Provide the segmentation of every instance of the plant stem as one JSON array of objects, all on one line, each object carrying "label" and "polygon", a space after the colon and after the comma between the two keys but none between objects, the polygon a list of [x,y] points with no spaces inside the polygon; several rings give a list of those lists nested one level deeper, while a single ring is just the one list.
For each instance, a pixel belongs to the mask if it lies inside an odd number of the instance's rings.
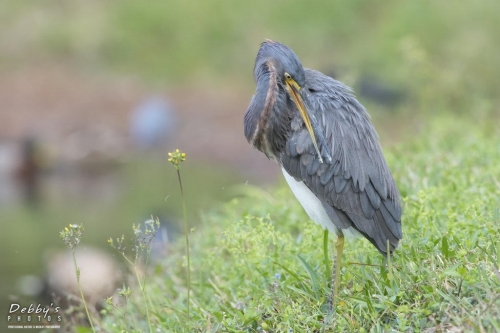
[{"label": "plant stem", "polygon": [[187,308],[188,320],[190,317],[190,298],[191,284],[190,261],[190,256],[189,235],[189,231],[187,219],[185,200],[181,178],[180,171],[177,167],[177,172],[179,184],[181,192],[183,211],[184,227],[186,243],[187,259],[187,285],[188,289],[187,300]]},{"label": "plant stem", "polygon": [[[125,254],[122,254],[122,255],[127,262],[131,265],[135,267],[136,267],[136,264],[131,261]],[[132,310],[132,315],[131,315],[134,327],[137,328],[137,323],[135,317],[135,315]],[[126,300],[126,310],[128,306],[128,300]],[[147,314],[149,317],[149,312],[147,307]],[[137,270],[135,270],[136,274],[136,278],[137,276]],[[140,280],[139,282],[139,287],[140,285]],[[137,258],[136,256],[136,260],[137,262]]]},{"label": "plant stem", "polygon": [[77,281],[78,287],[87,316],[93,332],[95,333],[96,332],[94,328],[92,320],[88,310],[86,302],[84,296],[81,286],[80,281],[80,273],[79,269],[77,265],[75,254],[75,248],[73,248],[72,251],[72,256],[75,270],[77,277]]},{"label": "plant stem", "polygon": [[154,333],[153,332],[150,319],[149,308],[148,302],[145,291],[145,283],[144,285],[142,284],[141,283],[139,275],[136,264],[134,264],[134,269],[139,286],[141,290],[142,296],[143,296],[146,307],[146,311],[148,324],[149,330],[152,333]]}]

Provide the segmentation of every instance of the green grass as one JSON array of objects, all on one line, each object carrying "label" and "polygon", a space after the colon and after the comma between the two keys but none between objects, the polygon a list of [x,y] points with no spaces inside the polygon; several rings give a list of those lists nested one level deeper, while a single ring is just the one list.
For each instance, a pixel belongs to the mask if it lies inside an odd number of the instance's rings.
[{"label": "green grass", "polygon": [[[286,186],[282,186],[270,192],[249,186],[245,197],[235,198],[215,212],[206,215],[201,226],[191,236],[192,291],[191,296],[191,320],[186,320],[186,279],[183,241],[176,242],[162,264],[151,270],[148,289],[153,325],[163,332],[316,332],[322,331],[349,332],[438,332],[447,330],[487,332],[500,331],[500,277],[497,270],[500,262],[500,132],[489,119],[477,119],[443,116],[422,124],[423,128],[417,137],[386,151],[386,156],[402,194],[405,206],[403,221],[404,237],[389,266],[368,241],[361,239],[349,241],[346,245],[338,310],[330,325],[324,325],[328,290],[323,253],[323,230],[311,222]],[[105,319],[107,332],[134,331],[119,313],[109,309]],[[137,289],[128,304],[134,308],[139,323],[145,324],[144,307]]]}]

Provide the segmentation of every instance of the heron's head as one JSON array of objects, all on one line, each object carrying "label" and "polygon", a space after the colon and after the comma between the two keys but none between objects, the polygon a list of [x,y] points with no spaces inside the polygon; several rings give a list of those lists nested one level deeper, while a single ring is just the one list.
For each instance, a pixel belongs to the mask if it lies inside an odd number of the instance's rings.
[{"label": "heron's head", "polygon": [[305,101],[307,94],[301,93],[306,83],[304,70],[297,56],[291,49],[284,45],[267,39],[261,46],[256,58],[254,69],[254,76],[257,86],[256,93],[245,116],[245,133],[247,140],[260,150],[264,150],[261,138],[263,128],[269,128],[274,132],[272,138],[281,140],[276,146],[283,144],[281,138],[287,137],[285,133],[290,124],[289,120],[293,116],[289,113],[297,109],[304,122],[319,155],[319,151],[310,117],[307,110]]},{"label": "heron's head", "polygon": [[258,84],[262,75],[269,71],[274,71],[278,81],[280,83],[284,86],[288,83],[294,85],[298,90],[305,85],[305,74],[301,63],[296,54],[288,47],[280,43],[269,40],[262,43],[255,62],[254,73],[255,80]]}]

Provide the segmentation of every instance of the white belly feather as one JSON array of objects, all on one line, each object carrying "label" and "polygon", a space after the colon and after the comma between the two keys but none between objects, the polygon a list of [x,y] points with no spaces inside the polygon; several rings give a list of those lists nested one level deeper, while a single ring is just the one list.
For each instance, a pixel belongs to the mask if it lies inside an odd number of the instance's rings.
[{"label": "white belly feather", "polygon": [[[326,212],[321,202],[305,184],[301,181],[297,181],[282,168],[282,171],[286,180],[295,196],[311,219],[316,223],[322,226],[323,229],[328,229],[330,233],[337,234],[337,229]],[[342,230],[342,233],[350,238],[354,236],[355,238],[359,233],[351,227],[350,228]]]}]

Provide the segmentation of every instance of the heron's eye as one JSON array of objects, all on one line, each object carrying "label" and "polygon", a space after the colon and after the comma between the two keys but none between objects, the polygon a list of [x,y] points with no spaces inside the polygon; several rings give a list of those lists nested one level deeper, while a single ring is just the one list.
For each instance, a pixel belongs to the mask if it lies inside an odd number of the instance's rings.
[{"label": "heron's eye", "polygon": [[291,79],[291,75],[285,72],[284,75],[286,80],[287,78],[287,80]]}]

